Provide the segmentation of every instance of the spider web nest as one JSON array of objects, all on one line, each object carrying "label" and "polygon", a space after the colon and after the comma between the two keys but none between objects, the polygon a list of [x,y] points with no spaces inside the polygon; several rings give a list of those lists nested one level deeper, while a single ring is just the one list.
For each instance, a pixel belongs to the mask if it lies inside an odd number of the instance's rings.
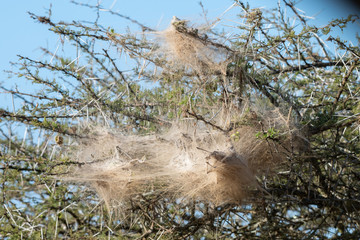
[{"label": "spider web nest", "polygon": [[209,27],[204,26],[200,27],[205,30],[199,30],[199,28],[190,27],[188,21],[184,21],[177,19],[174,17],[170,25],[166,30],[154,33],[157,35],[157,39],[160,43],[160,48],[155,53],[155,55],[165,56],[167,60],[167,71],[172,71],[182,69],[195,72],[197,74],[201,77],[205,78],[211,74],[226,75],[226,70],[232,56],[232,51],[224,45],[218,44],[210,40],[206,33]]},{"label": "spider web nest", "polygon": [[[273,118],[279,111],[270,111],[264,114],[272,117],[267,119],[244,112],[241,119],[247,121],[228,134],[201,123],[194,124],[196,120],[185,120],[174,123],[172,127],[162,133],[145,135],[131,135],[118,131],[93,126],[89,126],[90,132],[84,140],[79,141],[75,149],[71,154],[73,159],[83,164],[64,179],[68,180],[87,183],[94,188],[109,208],[122,206],[131,199],[140,194],[151,194],[160,193],[169,198],[178,198],[190,200],[198,200],[210,202],[216,205],[227,203],[239,203],[249,195],[249,190],[259,190],[266,195],[266,191],[259,184],[257,177],[264,173],[271,174],[276,172],[276,168],[285,161],[289,146],[300,139],[298,132],[288,128],[289,123],[279,118]],[[272,126],[282,130],[277,141],[269,141],[255,136],[259,133],[264,134],[261,129],[266,129]]]}]

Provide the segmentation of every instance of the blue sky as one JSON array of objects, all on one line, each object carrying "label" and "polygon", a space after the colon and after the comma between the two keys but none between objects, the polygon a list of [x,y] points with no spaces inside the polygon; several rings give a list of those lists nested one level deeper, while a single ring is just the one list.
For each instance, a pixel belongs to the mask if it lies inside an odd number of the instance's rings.
[{"label": "blue sky", "polygon": [[[64,20],[68,21],[75,20],[95,20],[96,16],[95,11],[82,7],[76,6],[67,0],[20,0],[16,1],[3,1],[2,6],[3,11],[0,15],[2,34],[0,41],[0,48],[1,52],[0,63],[0,84],[5,84],[7,86],[14,86],[14,80],[8,79],[8,74],[3,70],[17,70],[12,68],[9,62],[14,62],[18,59],[16,55],[18,54],[34,58],[41,57],[40,47],[46,47],[55,50],[59,43],[59,37],[48,31],[46,25],[39,24],[29,17],[28,11],[41,15],[47,15],[47,10],[52,4],[52,14],[55,20]],[[160,30],[164,29],[169,23],[173,15],[196,22],[203,22],[202,10],[199,4],[199,0],[183,0],[179,1],[163,0],[155,0],[151,1],[139,0],[102,0],[101,4],[104,8],[108,8],[112,7],[112,10],[131,17],[153,28]],[[297,7],[306,12],[307,15],[316,17],[312,24],[324,25],[331,19],[339,17],[345,17],[351,13],[358,13],[358,9],[340,0],[302,0]],[[209,18],[215,18],[223,13],[234,2],[231,0],[204,0],[203,4],[208,13]],[[120,33],[130,22],[123,21],[118,18],[102,17],[103,24],[111,27]],[[263,7],[268,8],[275,7],[278,1],[276,0],[249,0],[251,7]],[[343,34],[352,34],[360,28],[359,22],[348,31]],[[238,10],[227,12],[224,18],[227,19],[234,17]],[[0,105],[4,107],[4,101],[9,101],[9,98],[4,96],[4,94],[0,94]],[[80,0],[84,3],[95,4],[96,0]],[[113,22],[115,18],[119,21]]]}]

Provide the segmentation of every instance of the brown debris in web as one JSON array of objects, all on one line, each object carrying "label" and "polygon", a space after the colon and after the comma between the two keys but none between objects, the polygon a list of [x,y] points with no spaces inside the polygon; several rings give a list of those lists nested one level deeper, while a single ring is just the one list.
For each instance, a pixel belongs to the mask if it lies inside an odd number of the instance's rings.
[{"label": "brown debris in web", "polygon": [[202,33],[196,28],[189,27],[187,21],[180,20],[174,17],[169,27],[165,30],[157,33],[162,41],[161,49],[160,51],[164,53],[168,59],[171,68],[184,68],[195,72],[200,76],[207,76],[213,74],[221,75],[225,76],[227,66],[232,55],[232,50],[224,45],[211,41],[205,33]]},{"label": "brown debris in web", "polygon": [[[294,138],[294,132],[281,117],[275,118],[276,111],[266,113],[262,116],[271,116],[267,119],[258,116],[255,120],[250,114],[243,114],[239,126],[229,133],[225,133],[217,129],[210,128],[205,124],[194,125],[194,120],[185,120],[180,123],[174,123],[172,127],[161,134],[139,135],[129,135],[102,128],[93,128],[86,142],[80,142],[72,154],[73,158],[84,164],[73,171],[73,173],[64,180],[83,182],[93,186],[109,208],[123,205],[137,195],[159,193],[170,198],[193,199],[211,202],[217,205],[225,203],[241,203],[249,194],[250,190],[254,190],[266,195],[266,189],[263,189],[257,177],[264,173],[269,174],[275,174],[277,166],[285,161],[290,145],[299,138]],[[266,130],[272,128],[280,129],[280,131],[266,139]]]}]

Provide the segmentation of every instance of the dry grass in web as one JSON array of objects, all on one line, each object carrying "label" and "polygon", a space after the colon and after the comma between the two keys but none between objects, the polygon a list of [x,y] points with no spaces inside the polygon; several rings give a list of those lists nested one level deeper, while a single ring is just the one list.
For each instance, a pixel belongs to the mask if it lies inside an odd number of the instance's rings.
[{"label": "dry grass in web", "polygon": [[[129,135],[109,129],[89,126],[90,130],[87,140],[80,141],[72,157],[84,164],[64,179],[88,183],[94,188],[109,207],[121,206],[137,194],[148,194],[160,192],[168,197],[180,198],[189,200],[193,199],[211,202],[216,205],[226,203],[240,203],[248,194],[248,190],[260,190],[261,193],[266,194],[266,190],[262,188],[256,176],[263,173],[272,174],[275,167],[285,160],[287,149],[294,140],[295,133],[287,127],[281,119],[253,119],[246,113],[241,119],[248,122],[244,125],[240,126],[230,133],[225,133],[200,123],[194,124],[194,120],[185,120],[174,123],[172,127],[161,134],[139,135]],[[267,134],[261,129],[268,129],[272,126],[276,126],[276,129],[283,129],[275,136],[271,136],[278,141],[268,141],[256,134]],[[274,116],[273,110],[270,116]]]}]

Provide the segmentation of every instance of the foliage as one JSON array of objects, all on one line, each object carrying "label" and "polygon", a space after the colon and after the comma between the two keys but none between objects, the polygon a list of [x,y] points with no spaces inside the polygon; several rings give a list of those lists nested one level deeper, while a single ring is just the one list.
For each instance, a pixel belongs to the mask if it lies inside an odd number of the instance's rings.
[{"label": "foliage", "polygon": [[[165,54],[153,54],[159,47],[158,42],[146,37],[148,34],[120,33],[96,23],[54,21],[51,16],[29,15],[34,19],[48,27],[55,34],[67,40],[63,47],[77,48],[77,57],[62,56],[58,53],[43,49],[46,58],[39,60],[20,55],[16,64],[18,72],[11,72],[13,80],[24,79],[39,87],[33,90],[3,89],[24,104],[15,111],[0,109],[1,124],[0,189],[0,237],[10,239],[47,239],[51,238],[90,239],[164,238],[213,239],[225,238],[260,239],[268,238],[291,239],[358,239],[360,234],[360,110],[359,45],[355,46],[335,35],[336,28],[344,29],[348,23],[358,20],[358,16],[335,20],[323,27],[310,25],[292,2],[284,0],[283,5],[274,10],[252,9],[238,0],[234,6],[243,12],[237,17],[245,23],[234,26],[232,38],[228,38],[219,30],[209,29],[206,33],[206,43],[225,48],[234,53],[226,68],[226,75],[213,70],[209,82],[196,72],[185,68],[171,68]],[[58,180],[75,166],[82,165],[67,156],[67,151],[86,134],[86,124],[94,123],[133,134],[147,134],[165,129],[176,119],[191,118],[224,132],[234,139],[240,139],[235,128],[261,121],[261,116],[234,120],[226,129],[211,120],[223,108],[246,108],[247,101],[263,107],[277,108],[296,120],[297,128],[305,134],[299,145],[273,175],[264,173],[259,179],[259,183],[268,194],[260,194],[258,189],[242,204],[230,204],[215,206],[210,203],[195,201],[188,203],[166,198],[160,193],[135,196],[125,211],[110,215],[106,207],[93,191],[85,186],[71,184]],[[280,141],[282,129],[271,127],[256,133],[258,138],[269,143]],[[146,33],[154,32],[151,28],[130,19]],[[284,11],[291,11],[294,19],[287,19]],[[132,68],[124,65],[124,54]],[[204,38],[192,29],[193,37]],[[108,10],[115,17],[128,18]],[[337,48],[334,54],[327,45]],[[97,6],[83,5],[98,10]]]}]

